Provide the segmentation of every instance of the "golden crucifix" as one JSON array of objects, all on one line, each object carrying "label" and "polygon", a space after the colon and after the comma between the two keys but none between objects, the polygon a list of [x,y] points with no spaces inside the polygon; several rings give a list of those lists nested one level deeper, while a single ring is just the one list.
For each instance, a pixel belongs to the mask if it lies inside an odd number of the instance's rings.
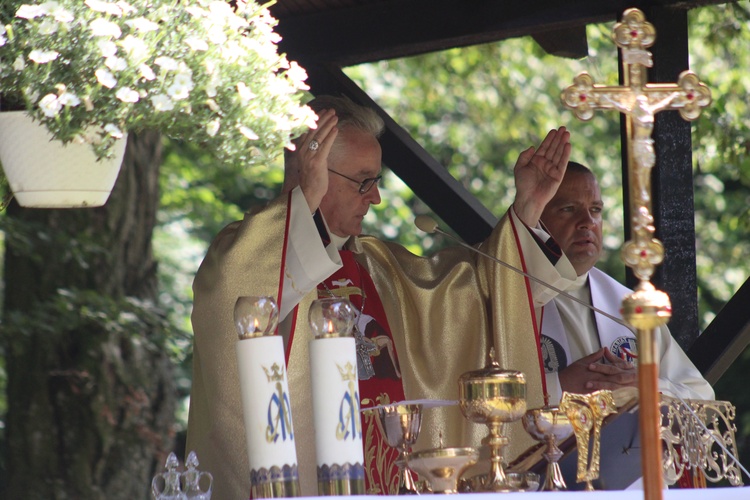
[{"label": "golden crucifix", "polygon": [[596,109],[614,109],[626,115],[628,178],[630,183],[631,239],[622,246],[622,258],[640,280],[634,292],[623,300],[622,309],[623,317],[636,329],[638,346],[639,421],[641,432],[641,452],[645,499],[650,500],[661,499],[663,487],[660,430],[661,417],[658,388],[659,358],[654,335],[655,328],[667,323],[672,314],[668,295],[655,289],[649,281],[656,265],[662,262],[664,253],[663,245],[654,236],[654,222],[651,210],[651,172],[656,162],[652,136],[655,114],[664,110],[678,110],[685,120],[694,120],[711,101],[710,90],[690,71],[681,72],[677,83],[646,84],[646,68],[652,67],[652,54],[647,50],[655,41],[656,31],[639,9],[629,9],[624,12],[622,21],[614,25],[613,37],[622,54],[624,69],[624,86],[596,85],[588,74],[583,73],[574,79],[574,84],[563,91],[562,100],[581,120],[589,120]]}]

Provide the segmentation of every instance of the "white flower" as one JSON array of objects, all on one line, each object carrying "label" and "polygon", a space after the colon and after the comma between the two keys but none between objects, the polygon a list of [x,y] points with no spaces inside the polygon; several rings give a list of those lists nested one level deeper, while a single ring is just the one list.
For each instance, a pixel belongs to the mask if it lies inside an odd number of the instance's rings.
[{"label": "white flower", "polygon": [[74,107],[80,105],[81,101],[75,94],[68,92],[64,92],[59,96],[58,100],[62,105],[67,106]]},{"label": "white flower", "polygon": [[183,100],[188,98],[192,87],[178,82],[175,82],[167,88],[167,94],[175,100]]},{"label": "white flower", "polygon": [[120,37],[122,33],[120,27],[116,23],[103,19],[99,18],[92,21],[89,25],[91,31],[94,36],[111,37],[116,39]]},{"label": "white flower", "polygon": [[39,23],[38,28],[40,34],[46,35],[50,35],[56,33],[58,28],[58,23],[51,19],[45,19]]},{"label": "white flower", "polygon": [[217,45],[222,45],[227,39],[227,35],[221,27],[217,26],[212,26],[209,30],[207,35],[209,40],[213,43]]},{"label": "white flower", "polygon": [[157,77],[151,67],[144,63],[139,66],[139,72],[142,78],[148,81],[152,81]]},{"label": "white flower", "polygon": [[204,51],[208,50],[208,44],[204,40],[196,38],[188,38],[185,42],[190,48],[196,51]]},{"label": "white flower", "polygon": [[219,119],[215,119],[208,123],[206,127],[206,131],[207,133],[210,137],[214,137],[217,133],[220,127],[220,121]]},{"label": "white flower", "polygon": [[298,88],[306,90],[310,88],[304,83],[308,76],[305,69],[300,66],[296,61],[292,61],[287,71],[287,75]]},{"label": "white flower", "polygon": [[[56,2],[49,2],[46,4],[44,4],[49,6],[48,13],[58,22],[67,24],[73,21],[74,17],[73,13],[68,10],[64,8],[59,6]],[[50,4],[55,4],[51,7]]]},{"label": "white flower", "polygon": [[119,18],[122,14],[122,9],[115,4],[99,0],[86,0],[85,4],[93,10],[98,12],[102,12]]},{"label": "white flower", "polygon": [[150,97],[152,105],[156,111],[171,111],[174,107],[174,102],[168,96],[161,94]]},{"label": "white flower", "polygon": [[178,69],[178,63],[175,59],[168,57],[164,56],[160,56],[155,59],[154,63],[159,66],[163,69],[167,71],[173,71]]},{"label": "white flower", "polygon": [[113,88],[117,83],[117,79],[108,71],[104,69],[99,69],[95,71],[95,75],[100,84],[108,88]]},{"label": "white flower", "polygon": [[108,124],[104,126],[104,131],[108,133],[111,136],[117,139],[124,137],[123,133],[116,125],[112,124]]},{"label": "white flower", "polygon": [[32,50],[29,54],[29,59],[37,63],[42,64],[55,60],[60,54],[54,50],[50,51]]},{"label": "white flower", "polygon": [[117,44],[110,40],[98,40],[97,44],[101,52],[102,57],[110,57],[115,55],[117,51]]},{"label": "white flower", "polygon": [[124,102],[133,103],[138,102],[140,97],[138,92],[130,88],[124,87],[117,90],[115,96],[120,100]]},{"label": "white flower", "polygon": [[32,19],[47,14],[46,10],[43,6],[39,5],[21,5],[16,13],[16,17],[26,19]]},{"label": "white flower", "polygon": [[105,65],[110,69],[114,71],[122,71],[128,67],[127,62],[124,58],[114,56],[105,58]]},{"label": "white flower", "polygon": [[155,31],[159,29],[159,25],[154,22],[142,17],[140,17],[132,20],[126,21],[126,24],[137,31],[148,32]]},{"label": "white flower", "polygon": [[236,87],[240,98],[243,103],[247,102],[255,96],[255,95],[247,86],[244,82],[239,82]]},{"label": "white flower", "polygon": [[13,69],[20,72],[24,69],[25,69],[26,65],[24,60],[22,56],[18,56],[14,62],[13,65]]},{"label": "white flower", "polygon": [[120,43],[130,59],[136,63],[148,58],[149,50],[147,44],[141,39],[132,35],[127,35]]},{"label": "white flower", "polygon": [[255,140],[259,139],[259,137],[254,131],[249,128],[245,126],[240,126],[239,129],[240,133],[247,138],[251,140]]},{"label": "white flower", "polygon": [[54,117],[58,114],[62,107],[62,104],[58,98],[55,94],[47,94],[40,100],[38,104],[45,116],[50,117]]}]

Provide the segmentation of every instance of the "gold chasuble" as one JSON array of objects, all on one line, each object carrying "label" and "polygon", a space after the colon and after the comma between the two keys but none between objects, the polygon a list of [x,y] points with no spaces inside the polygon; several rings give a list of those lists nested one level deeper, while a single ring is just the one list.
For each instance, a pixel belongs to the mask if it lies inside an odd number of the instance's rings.
[{"label": "gold chasuble", "polygon": [[[501,368],[523,371],[526,377],[528,408],[543,407],[542,381],[529,287],[525,278],[462,247],[448,248],[428,258],[415,256],[401,246],[364,236],[350,238],[345,247],[375,284],[395,346],[396,358],[406,399],[458,399],[458,376],[485,366],[489,347],[494,343]],[[280,299],[284,270],[286,233],[288,226],[288,196],[282,196],[261,210],[227,226],[213,242],[194,280],[194,360],[187,449],[196,451],[203,469],[214,474],[214,500],[235,500],[249,498],[250,477],[235,349],[237,338],[233,321],[233,307],[238,296],[267,295]],[[313,429],[308,344],[313,337],[307,319],[309,306],[320,292],[314,289],[303,298],[291,318],[292,332],[287,347],[287,366],[301,490],[304,496],[317,496],[316,460]],[[440,433],[445,446],[479,446],[487,433],[487,427],[464,420],[457,405],[426,409],[416,450],[438,447]],[[523,268],[512,220],[506,214],[481,249],[518,268]],[[510,442],[504,454],[507,462],[534,444],[524,431],[519,421],[506,427]],[[385,341],[378,356],[382,364],[392,362]],[[395,486],[396,481],[383,479],[383,483]]]}]

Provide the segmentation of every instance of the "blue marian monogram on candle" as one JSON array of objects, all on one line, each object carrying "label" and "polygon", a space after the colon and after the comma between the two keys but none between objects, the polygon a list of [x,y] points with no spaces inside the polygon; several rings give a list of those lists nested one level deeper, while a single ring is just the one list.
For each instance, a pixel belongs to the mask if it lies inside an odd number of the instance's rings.
[{"label": "blue marian monogram on candle", "polygon": [[347,363],[343,368],[337,364],[338,369],[342,380],[348,382],[347,390],[344,394],[341,401],[339,411],[339,420],[336,431],[336,438],[339,440],[346,440],[351,436],[352,440],[362,439],[361,424],[359,414],[359,396],[356,381],[356,376],[352,363]]},{"label": "blue marian monogram on candle", "polygon": [[277,441],[280,436],[283,442],[289,437],[290,441],[294,439],[293,434],[290,403],[288,395],[284,390],[283,382],[284,378],[284,368],[275,363],[271,367],[270,371],[267,367],[262,367],[267,377],[269,383],[275,383],[276,392],[272,395],[268,405],[268,413],[267,411],[268,424],[266,432],[266,439],[269,443]]}]

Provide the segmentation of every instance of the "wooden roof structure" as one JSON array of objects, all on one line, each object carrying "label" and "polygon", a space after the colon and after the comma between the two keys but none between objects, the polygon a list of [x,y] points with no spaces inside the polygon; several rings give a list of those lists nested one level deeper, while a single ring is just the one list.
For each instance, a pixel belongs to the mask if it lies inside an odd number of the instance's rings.
[{"label": "wooden roof structure", "polygon": [[[655,65],[649,72],[649,82],[673,82],[681,71],[688,68],[688,9],[727,2],[723,0],[566,0],[528,0],[521,2],[490,0],[278,0],[269,10],[279,21],[277,31],[283,38],[279,49],[307,69],[312,94],[342,94],[377,110],[386,122],[386,131],[381,140],[384,163],[397,175],[442,219],[469,244],[483,240],[498,220],[359,87],[342,72],[342,67],[531,35],[544,50],[553,55],[579,58],[587,55],[586,24],[616,21],[628,7],[640,8],[659,33],[659,43],[651,48]],[[653,173],[653,209],[658,237],[669,251],[652,282],[670,295],[674,312],[669,325],[675,337],[708,380],[713,384],[750,342],[750,310],[742,305],[750,302],[750,281],[745,284],[700,337],[698,322],[691,132],[690,125],[674,111],[657,114],[654,139],[661,158]]]}]

